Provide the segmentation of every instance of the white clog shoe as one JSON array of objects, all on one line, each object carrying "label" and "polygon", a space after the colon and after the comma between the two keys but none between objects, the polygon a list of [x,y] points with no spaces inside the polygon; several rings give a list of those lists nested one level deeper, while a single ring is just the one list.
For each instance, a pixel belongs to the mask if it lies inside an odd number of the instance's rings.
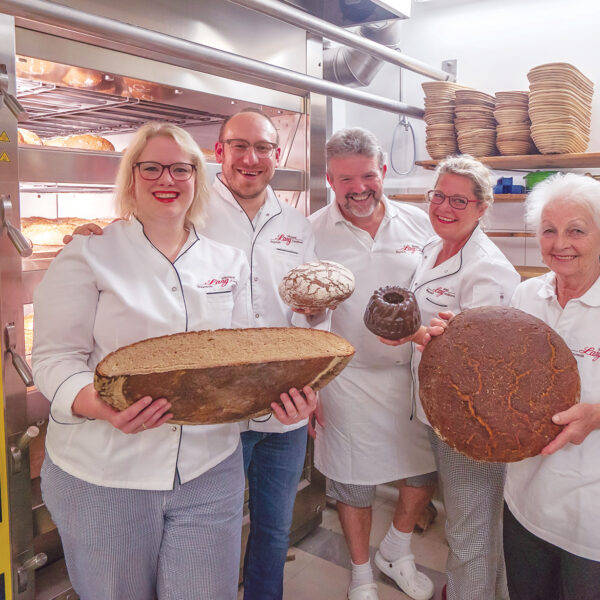
[{"label": "white clog shoe", "polygon": [[352,589],[348,591],[348,600],[379,600],[376,583],[371,583],[369,584],[364,584]]},{"label": "white clog shoe", "polygon": [[433,595],[435,590],[433,582],[423,573],[417,571],[414,559],[414,555],[410,554],[392,562],[386,560],[378,550],[375,555],[374,561],[380,571],[395,581],[399,588],[406,594],[415,600],[429,600]]}]

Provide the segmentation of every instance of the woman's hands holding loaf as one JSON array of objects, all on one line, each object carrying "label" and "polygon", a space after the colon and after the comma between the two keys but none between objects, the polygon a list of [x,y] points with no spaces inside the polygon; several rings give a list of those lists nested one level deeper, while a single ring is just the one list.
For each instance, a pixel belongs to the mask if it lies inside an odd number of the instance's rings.
[{"label": "woman's hands holding loaf", "polygon": [[165,398],[154,400],[149,396],[142,398],[123,411],[119,411],[111,407],[101,400],[95,390],[93,384],[89,384],[78,393],[72,405],[73,414],[91,419],[95,419],[108,421],[114,427],[127,434],[138,433],[148,429],[159,427],[174,416],[169,412],[171,405]]},{"label": "woman's hands holding loaf", "polygon": [[589,434],[596,429],[600,429],[600,404],[579,403],[568,409],[553,415],[552,420],[555,424],[564,426],[563,430],[545,447],[541,450],[541,455],[548,455],[552,454],[569,443],[578,445],[582,443]]},{"label": "woman's hands holding loaf", "polygon": [[289,425],[297,423],[309,417],[314,412],[317,405],[317,398],[315,393],[309,386],[305,386],[302,390],[304,396],[295,388],[290,389],[288,394],[284,393],[280,394],[281,406],[279,403],[273,402],[271,406],[275,415],[280,422],[285,425]]}]

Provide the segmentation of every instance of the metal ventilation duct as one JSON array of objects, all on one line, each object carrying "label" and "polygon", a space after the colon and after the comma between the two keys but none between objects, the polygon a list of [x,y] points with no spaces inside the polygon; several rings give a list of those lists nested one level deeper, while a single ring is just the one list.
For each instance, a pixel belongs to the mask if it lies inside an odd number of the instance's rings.
[{"label": "metal ventilation duct", "polygon": [[411,4],[409,0],[283,0],[284,3],[289,4],[328,22],[342,27],[346,27],[395,19],[404,19],[410,16]]},{"label": "metal ventilation duct", "polygon": [[[383,60],[356,49],[345,46],[328,46],[324,51],[323,77],[327,80],[353,87],[368,86],[383,65]],[[359,35],[390,48],[394,49],[398,42],[399,33],[398,20],[363,25],[359,29]]]}]

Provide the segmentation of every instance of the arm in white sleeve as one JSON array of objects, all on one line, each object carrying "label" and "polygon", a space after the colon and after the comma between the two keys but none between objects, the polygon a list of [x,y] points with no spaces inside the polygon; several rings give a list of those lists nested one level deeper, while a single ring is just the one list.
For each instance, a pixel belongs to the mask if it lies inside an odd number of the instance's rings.
[{"label": "arm in white sleeve", "polygon": [[251,315],[252,310],[251,303],[250,280],[250,270],[246,256],[240,256],[243,261],[243,266],[240,272],[240,280],[233,292],[233,298],[234,304],[231,327],[234,328],[247,328],[251,327],[252,320]]},{"label": "arm in white sleeve", "polygon": [[73,415],[71,409],[72,403],[80,390],[93,381],[93,371],[87,363],[94,348],[93,331],[99,294],[94,273],[85,259],[82,250],[85,240],[71,242],[53,262],[34,294],[35,333],[32,357],[34,381],[39,390],[51,403],[51,415],[54,420],[64,423],[79,423],[83,418]]}]

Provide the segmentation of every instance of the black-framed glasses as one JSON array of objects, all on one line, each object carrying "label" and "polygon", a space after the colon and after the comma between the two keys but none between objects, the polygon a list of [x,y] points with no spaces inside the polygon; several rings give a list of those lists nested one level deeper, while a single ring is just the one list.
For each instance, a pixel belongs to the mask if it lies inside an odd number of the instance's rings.
[{"label": "black-framed glasses", "polygon": [[271,142],[263,141],[259,141],[252,144],[248,141],[243,139],[227,139],[225,140],[220,140],[221,143],[228,144],[232,152],[238,155],[243,155],[248,151],[250,147],[253,147],[255,154],[261,158],[269,158],[277,148],[278,144]]},{"label": "black-framed glasses", "polygon": [[461,195],[451,195],[449,196],[438,190],[429,190],[426,194],[427,201],[433,204],[439,205],[443,203],[446,198],[451,207],[458,210],[464,210],[470,202],[478,202],[478,200],[470,200],[466,197]]},{"label": "black-framed glasses", "polygon": [[133,164],[135,168],[137,166],[141,177],[146,180],[158,180],[163,174],[165,169],[168,170],[173,180],[180,181],[186,181],[190,179],[196,169],[195,165],[187,163],[175,163],[167,165],[151,161],[144,161]]}]

